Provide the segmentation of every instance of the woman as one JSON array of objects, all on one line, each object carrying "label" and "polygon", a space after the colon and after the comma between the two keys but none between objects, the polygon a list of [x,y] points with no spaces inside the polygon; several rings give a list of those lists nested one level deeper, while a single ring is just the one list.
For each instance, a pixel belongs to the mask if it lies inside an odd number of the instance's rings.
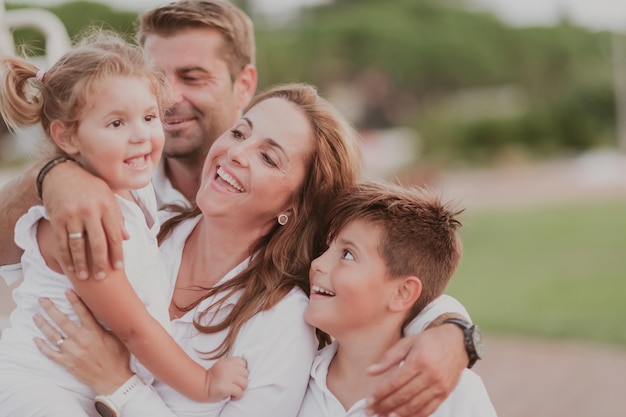
[{"label": "woman", "polygon": [[[357,135],[311,86],[287,85],[262,93],[253,100],[243,118],[215,142],[206,159],[200,188],[196,198],[197,208],[163,225],[161,249],[172,280],[173,293],[170,308],[173,336],[195,360],[207,367],[223,356],[243,356],[248,363],[249,381],[244,398],[238,401],[225,400],[217,404],[192,402],[157,380],[154,385],[156,393],[144,387],[133,388],[137,394],[128,399],[123,408],[123,415],[154,415],[201,416],[218,415],[292,416],[296,414],[305,390],[311,363],[317,347],[314,332],[303,320],[303,311],[307,304],[308,270],[312,257],[322,249],[323,242],[318,234],[319,222],[332,198],[356,181],[359,160]],[[132,374],[119,355],[112,355],[114,360],[103,368],[113,377],[111,383],[92,380],[78,373],[101,394],[110,394]],[[100,397],[100,407],[120,408],[115,396]],[[71,333],[59,350],[69,349],[78,342]],[[37,345],[54,360],[56,352],[40,340]],[[63,335],[49,328],[46,335],[57,340]]]}]

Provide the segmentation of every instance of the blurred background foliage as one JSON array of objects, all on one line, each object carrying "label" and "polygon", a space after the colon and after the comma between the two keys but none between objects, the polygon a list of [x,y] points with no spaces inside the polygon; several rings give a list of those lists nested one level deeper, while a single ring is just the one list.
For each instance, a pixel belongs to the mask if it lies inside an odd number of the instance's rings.
[{"label": "blurred background foliage", "polygon": [[[415,147],[421,160],[442,166],[496,163],[504,158],[541,158],[574,153],[596,148],[615,146],[615,108],[611,64],[611,41],[609,32],[592,32],[563,21],[552,27],[519,28],[506,25],[487,13],[472,11],[460,0],[340,0],[304,10],[296,17],[280,20],[253,15],[256,27],[260,88],[284,81],[303,81],[315,84],[328,96],[341,91],[347,107],[345,111],[362,130],[404,126],[412,128],[419,133],[419,146]],[[62,19],[72,37],[86,25],[99,24],[133,37],[137,13],[114,10],[105,4],[78,1],[47,8]],[[35,31],[19,30],[15,32],[16,43],[43,47],[43,39]],[[248,1],[238,1],[240,7],[249,7]],[[7,10],[23,5],[7,4]]]}]

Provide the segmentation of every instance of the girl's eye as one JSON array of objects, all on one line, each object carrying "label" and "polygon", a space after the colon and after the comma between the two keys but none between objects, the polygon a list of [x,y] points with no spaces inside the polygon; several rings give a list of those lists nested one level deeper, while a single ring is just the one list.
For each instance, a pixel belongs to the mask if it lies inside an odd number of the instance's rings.
[{"label": "girl's eye", "polygon": [[146,115],[145,117],[145,121],[150,122],[157,119],[156,115],[150,114],[151,115]]},{"label": "girl's eye", "polygon": [[112,122],[111,121],[110,126],[111,126],[116,128],[121,126],[122,122],[120,120],[116,120]]},{"label": "girl's eye", "polygon": [[354,260],[354,257],[352,253],[348,250],[343,250],[342,258],[348,260]]}]

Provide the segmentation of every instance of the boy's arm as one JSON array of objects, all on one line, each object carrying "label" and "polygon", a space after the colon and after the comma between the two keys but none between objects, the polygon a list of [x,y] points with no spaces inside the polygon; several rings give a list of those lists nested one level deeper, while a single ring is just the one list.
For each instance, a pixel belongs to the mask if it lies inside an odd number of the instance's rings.
[{"label": "boy's arm", "polygon": [[381,361],[369,371],[373,374],[380,374],[402,362],[402,366],[397,368],[385,382],[378,387],[368,399],[368,411],[385,417],[393,412],[400,416],[425,417],[433,413],[455,387],[463,370],[467,367],[469,359],[465,349],[464,334],[456,325],[444,323],[446,319],[454,317],[469,320],[469,316],[463,306],[452,297],[442,296],[427,306],[407,328],[409,335],[401,340],[385,354]]},{"label": "boy's arm", "polygon": [[34,165],[23,174],[5,184],[0,190],[0,265],[5,265],[19,263],[23,251],[14,243],[14,229],[18,219],[24,214],[33,206],[40,203],[36,190],[35,181],[37,174],[43,163]]}]

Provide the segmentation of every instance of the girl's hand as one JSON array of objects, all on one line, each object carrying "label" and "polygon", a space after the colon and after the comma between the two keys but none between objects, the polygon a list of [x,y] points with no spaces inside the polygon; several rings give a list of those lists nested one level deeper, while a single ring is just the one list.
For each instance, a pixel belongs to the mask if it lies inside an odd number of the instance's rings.
[{"label": "girl's hand", "polygon": [[80,327],[75,324],[48,299],[44,298],[40,299],[40,305],[63,333],[60,333],[40,315],[34,316],[34,321],[50,343],[46,343],[43,339],[35,337],[34,341],[40,351],[52,361],[62,366],[84,383],[90,386],[99,394],[110,394],[125,382],[132,374],[129,365],[130,354],[121,341],[110,332],[105,331],[73,290],[67,290],[66,295],[80,321]]},{"label": "girl's hand", "polygon": [[248,380],[248,375],[247,364],[244,358],[236,357],[228,357],[217,361],[213,365],[207,372],[208,401],[217,402],[229,397],[235,400],[239,399],[243,396],[243,392],[247,386]]}]

